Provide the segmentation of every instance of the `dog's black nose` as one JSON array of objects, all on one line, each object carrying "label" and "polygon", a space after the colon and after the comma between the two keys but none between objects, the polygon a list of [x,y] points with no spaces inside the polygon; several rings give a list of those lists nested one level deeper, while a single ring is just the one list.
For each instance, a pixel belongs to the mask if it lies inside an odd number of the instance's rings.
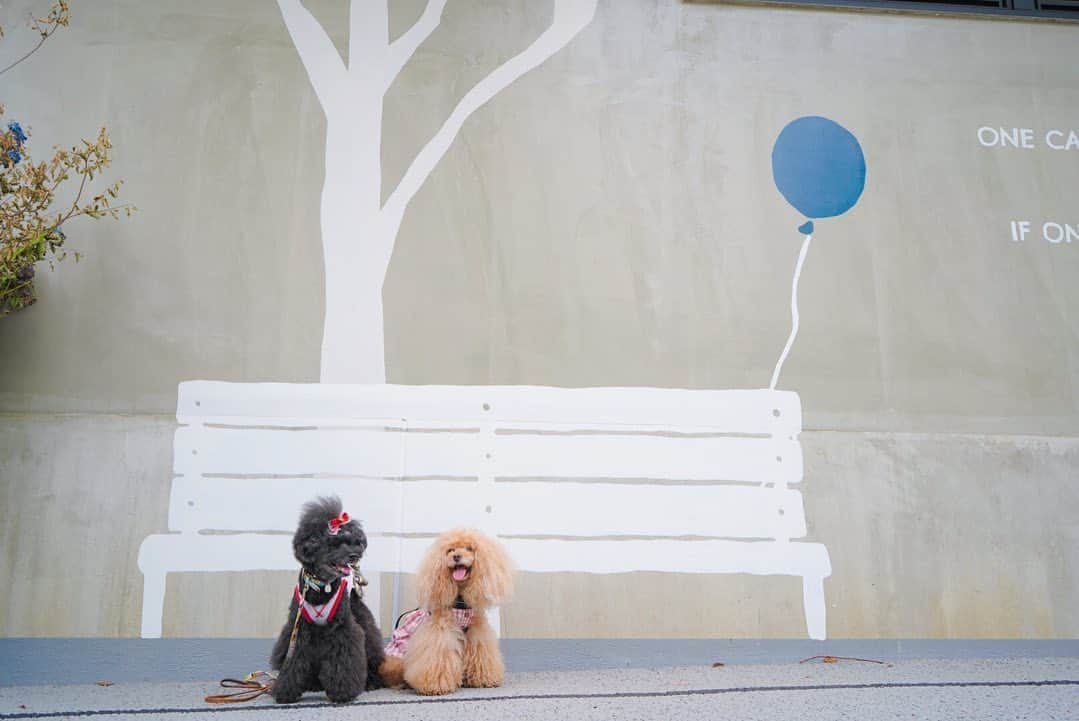
[{"label": "dog's black nose", "polygon": [[454,559],[455,563],[459,563],[461,559],[461,555],[459,554],[454,554],[453,557],[453,561]]}]

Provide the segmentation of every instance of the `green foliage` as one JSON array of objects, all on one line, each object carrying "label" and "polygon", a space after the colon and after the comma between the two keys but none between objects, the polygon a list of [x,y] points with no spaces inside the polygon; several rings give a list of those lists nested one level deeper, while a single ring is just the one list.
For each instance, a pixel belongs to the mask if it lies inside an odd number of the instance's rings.
[{"label": "green foliage", "polygon": [[[87,186],[110,162],[111,143],[103,127],[94,141],[84,140],[69,150],[54,148],[52,159],[36,163],[31,158],[28,146],[29,134],[18,122],[9,122],[0,133],[0,318],[37,301],[34,286],[35,264],[46,260],[51,268],[66,257],[64,223],[81,216],[97,219],[108,217],[118,218],[121,212],[128,216],[135,209],[129,205],[115,205],[122,181],[115,182],[100,192],[88,197]],[[38,44],[26,54],[0,71],[4,74],[29,57],[59,28],[69,23],[69,12],[66,0],[55,0],[47,16],[33,20],[32,27],[40,36]],[[79,180],[74,199],[69,203],[57,204],[57,193],[69,180]],[[0,117],[5,109],[0,105]]]}]

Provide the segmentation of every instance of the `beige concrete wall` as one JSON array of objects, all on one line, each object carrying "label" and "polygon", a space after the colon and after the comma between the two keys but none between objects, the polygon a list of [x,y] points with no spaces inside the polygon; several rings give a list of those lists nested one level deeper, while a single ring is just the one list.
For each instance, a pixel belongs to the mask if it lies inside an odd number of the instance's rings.
[{"label": "beige concrete wall", "polygon": [[[829,548],[834,574],[825,582],[831,638],[1075,638],[1079,629],[1074,568],[1079,561],[1079,501],[1074,490],[1079,444],[1075,438],[812,431],[802,434],[806,457],[806,510],[810,538]],[[4,600],[1,633],[10,636],[138,636],[142,580],[134,561],[142,538],[166,528],[172,423],[163,418],[7,416],[0,432],[0,464],[6,471],[0,494],[4,532],[0,575],[17,581]],[[800,581],[797,577],[713,576],[636,573],[605,576],[585,574],[520,574],[516,600],[504,610],[505,633],[510,637],[715,638],[804,638]],[[177,637],[253,637],[273,635],[282,623],[293,573],[253,572],[241,574],[170,574],[166,598],[164,635]],[[383,577],[384,625],[392,624],[393,575]],[[406,575],[401,586],[402,604],[411,604],[411,581]]]},{"label": "beige concrete wall", "polygon": [[[830,637],[1077,637],[1079,468],[1079,245],[1010,240],[1009,220],[1078,224],[1079,151],[987,149],[976,140],[978,127],[1077,128],[1076,25],[612,0],[565,50],[505,90],[472,117],[407,211],[384,287],[387,377],[391,382],[753,388],[765,386],[789,328],[789,288],[802,218],[777,194],[768,164],[773,141],[786,122],[807,113],[833,117],[855,132],[866,154],[869,182],[859,205],[840,219],[819,222],[800,288],[802,328],[781,380],[803,400],[807,538],[829,548],[834,573],[826,583]],[[134,562],[140,540],[166,529],[177,386],[184,379],[317,382],[323,299],[319,214],[325,122],[274,1],[140,3],[114,0],[75,7],[75,20],[0,89],[10,118],[32,127],[34,148],[66,143],[107,123],[117,148],[114,173],[141,212],[123,223],[74,224],[67,233],[87,259],[39,274],[39,305],[0,322],[0,576],[17,581],[0,601],[0,632],[13,636],[137,636],[142,579]],[[798,580],[789,577],[522,575],[517,602],[505,610],[506,634],[521,637],[804,637]],[[480,0],[450,3],[442,25],[390,89],[384,109],[383,185],[392,188],[417,150],[473,82],[534,38],[550,17],[547,3]],[[166,600],[166,636],[269,636],[282,619],[291,573],[171,575]],[[345,2],[310,2],[342,52],[348,44]],[[398,34],[419,14],[422,2],[392,2],[391,27]],[[24,2],[0,9],[9,51]],[[258,599],[207,615],[242,589]]]}]

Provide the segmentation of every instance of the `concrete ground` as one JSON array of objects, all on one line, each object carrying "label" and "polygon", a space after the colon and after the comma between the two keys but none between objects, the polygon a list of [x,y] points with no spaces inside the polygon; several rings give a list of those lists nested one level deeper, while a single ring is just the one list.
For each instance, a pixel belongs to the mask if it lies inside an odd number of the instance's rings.
[{"label": "concrete ground", "polygon": [[0,687],[0,720],[66,718],[198,720],[214,716],[291,721],[301,719],[460,719],[481,720],[693,719],[790,720],[823,719],[978,719],[1079,720],[1079,658],[910,660],[887,665],[843,660],[833,663],[706,666],[653,669],[618,669],[510,673],[501,689],[465,689],[447,697],[427,698],[405,691],[385,690],[364,694],[353,705],[331,706],[321,694],[311,694],[294,706],[278,706],[265,697],[247,703],[225,706],[205,704],[204,695],[217,692],[216,683],[130,683]]}]

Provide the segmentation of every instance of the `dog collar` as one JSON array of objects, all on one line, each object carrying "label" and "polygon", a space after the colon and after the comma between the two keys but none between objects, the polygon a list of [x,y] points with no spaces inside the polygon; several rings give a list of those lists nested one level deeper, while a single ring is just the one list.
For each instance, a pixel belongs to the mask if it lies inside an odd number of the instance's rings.
[{"label": "dog collar", "polygon": [[304,595],[309,590],[314,590],[321,593],[330,593],[333,589],[333,581],[326,582],[315,576],[305,569],[301,570],[301,579]]},{"label": "dog collar", "polygon": [[[325,602],[321,604],[314,604],[308,601],[305,596],[307,588],[307,578],[309,574],[304,570],[304,589],[301,590],[301,582],[297,583],[294,593],[301,614],[306,622],[316,625],[326,625],[333,619],[342,601],[351,591],[355,582],[353,571],[342,577],[335,593]],[[320,590],[332,588],[332,583],[328,584],[317,579],[319,586],[310,586]]]}]

